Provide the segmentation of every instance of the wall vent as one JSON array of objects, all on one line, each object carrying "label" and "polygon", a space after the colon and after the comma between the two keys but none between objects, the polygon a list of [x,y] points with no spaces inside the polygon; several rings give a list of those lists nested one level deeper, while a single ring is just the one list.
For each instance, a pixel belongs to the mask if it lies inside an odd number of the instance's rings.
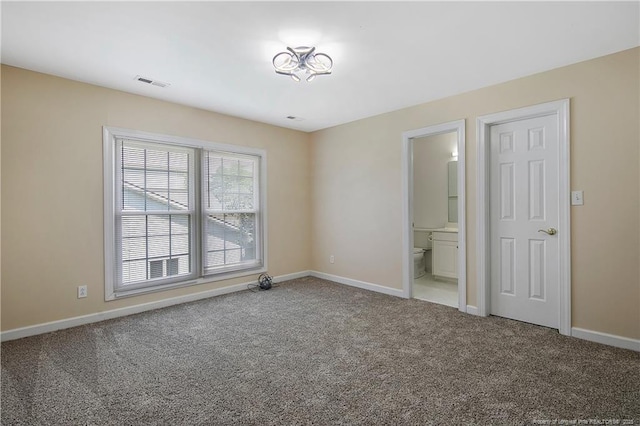
[{"label": "wall vent", "polygon": [[166,87],[170,86],[170,84],[165,82],[160,81],[138,75],[138,76],[135,77],[135,81],[136,80],[143,83],[152,85],[160,87]]}]

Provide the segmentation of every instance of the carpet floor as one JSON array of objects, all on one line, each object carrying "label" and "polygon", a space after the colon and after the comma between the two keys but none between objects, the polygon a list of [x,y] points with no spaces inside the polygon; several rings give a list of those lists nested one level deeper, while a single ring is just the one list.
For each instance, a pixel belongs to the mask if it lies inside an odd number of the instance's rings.
[{"label": "carpet floor", "polygon": [[460,313],[456,309],[421,301],[397,298],[308,277],[290,281],[266,292],[241,292],[1,344],[1,419],[3,425],[285,425],[297,424],[406,425],[479,424],[640,424],[640,353],[562,336],[554,330],[495,317],[481,318]]}]

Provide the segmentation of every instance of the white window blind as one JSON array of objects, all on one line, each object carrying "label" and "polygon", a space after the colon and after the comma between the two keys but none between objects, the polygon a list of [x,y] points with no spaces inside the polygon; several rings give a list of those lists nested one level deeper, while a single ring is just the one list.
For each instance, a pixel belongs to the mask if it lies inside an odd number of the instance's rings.
[{"label": "white window blind", "polygon": [[165,283],[194,275],[193,230],[195,208],[193,197],[194,150],[167,145],[146,143],[120,138],[117,142],[118,181],[116,217],[118,234],[116,240],[118,275],[117,288],[132,288],[154,284],[153,280]]}]

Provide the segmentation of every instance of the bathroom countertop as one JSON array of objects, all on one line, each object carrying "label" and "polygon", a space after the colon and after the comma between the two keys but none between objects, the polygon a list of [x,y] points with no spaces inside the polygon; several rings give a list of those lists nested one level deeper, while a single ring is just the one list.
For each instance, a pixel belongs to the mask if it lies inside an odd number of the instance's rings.
[{"label": "bathroom countertop", "polygon": [[432,231],[437,232],[442,232],[457,233],[458,231],[458,229],[456,228],[438,228],[440,229],[435,229]]},{"label": "bathroom countertop", "polygon": [[444,227],[446,228],[414,228],[414,230],[422,231],[437,232],[442,232],[457,233],[459,229],[455,228],[448,228]]}]

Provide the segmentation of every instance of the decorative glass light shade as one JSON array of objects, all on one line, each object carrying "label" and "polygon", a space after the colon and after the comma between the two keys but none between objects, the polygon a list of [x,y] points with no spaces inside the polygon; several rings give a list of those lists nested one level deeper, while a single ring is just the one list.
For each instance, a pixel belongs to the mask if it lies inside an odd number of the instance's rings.
[{"label": "decorative glass light shade", "polygon": [[331,74],[333,63],[332,59],[327,55],[323,53],[315,53],[315,47],[300,46],[295,48],[287,47],[287,51],[276,54],[272,60],[276,73],[289,76],[295,81],[298,82],[304,79],[309,82],[313,80],[319,75],[326,75]]}]

